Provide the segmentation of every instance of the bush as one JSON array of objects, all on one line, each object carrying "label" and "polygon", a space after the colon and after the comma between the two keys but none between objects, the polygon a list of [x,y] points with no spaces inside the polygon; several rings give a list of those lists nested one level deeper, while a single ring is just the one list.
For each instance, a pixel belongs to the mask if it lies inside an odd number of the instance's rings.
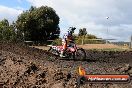
[{"label": "bush", "polygon": [[62,45],[62,41],[60,38],[55,40],[52,42],[52,45]]},{"label": "bush", "polygon": [[[92,40],[91,38],[91,40],[87,38],[86,37],[83,41],[83,44],[104,44],[106,42],[102,40]],[[82,44],[82,37],[78,37],[75,41],[75,43],[79,45]]]}]

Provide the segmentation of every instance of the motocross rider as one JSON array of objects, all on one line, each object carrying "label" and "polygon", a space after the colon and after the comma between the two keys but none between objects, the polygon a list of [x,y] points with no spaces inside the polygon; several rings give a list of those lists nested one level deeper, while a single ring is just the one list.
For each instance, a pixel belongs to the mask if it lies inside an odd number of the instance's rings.
[{"label": "motocross rider", "polygon": [[65,57],[64,54],[65,49],[66,51],[67,45],[71,44],[69,43],[73,41],[73,36],[74,30],[77,28],[73,27],[70,27],[67,32],[67,33],[64,34],[62,39],[62,43],[63,49],[61,50],[60,57]]}]

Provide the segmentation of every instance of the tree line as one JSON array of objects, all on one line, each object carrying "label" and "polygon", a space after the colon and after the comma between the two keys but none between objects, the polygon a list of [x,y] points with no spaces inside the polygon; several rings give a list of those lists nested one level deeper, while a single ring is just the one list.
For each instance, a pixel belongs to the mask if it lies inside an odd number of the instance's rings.
[{"label": "tree line", "polygon": [[55,39],[59,37],[60,32],[59,23],[59,19],[60,19],[58,15],[57,15],[55,10],[53,8],[46,6],[42,6],[38,8],[31,6],[31,8],[30,9],[25,11],[19,15],[16,21],[17,22],[9,23],[10,22],[6,19],[4,19],[0,21],[0,40],[3,41],[14,41],[12,42],[16,41],[18,42],[21,41],[30,41],[45,42],[50,39]]},{"label": "tree line", "polygon": [[[55,40],[55,43],[57,38],[57,41],[60,40],[59,37],[60,33],[59,22],[60,19],[58,15],[54,9],[50,7],[46,6],[42,6],[38,8],[31,6],[29,10],[23,11],[24,12],[20,14],[15,22],[9,23],[10,22],[6,19],[1,20],[0,23],[0,41],[16,42],[33,41],[39,43],[37,42],[44,43],[42,42],[47,43],[47,40]],[[86,28],[81,28],[83,29],[79,29],[79,33],[76,35],[74,35],[76,43],[81,44],[87,43],[86,42],[87,39],[94,39],[98,38],[94,35],[88,34]],[[91,42],[92,41],[87,41],[87,42]],[[61,43],[60,41],[59,43]]]},{"label": "tree line", "polygon": [[[83,44],[81,45],[86,44],[101,44],[106,42],[103,40],[95,40],[98,39],[97,36],[93,35],[88,33],[86,28],[80,28],[78,34],[73,34],[73,38],[75,43],[78,44]],[[61,38],[59,38],[55,40],[51,43],[54,45],[61,45]]]}]

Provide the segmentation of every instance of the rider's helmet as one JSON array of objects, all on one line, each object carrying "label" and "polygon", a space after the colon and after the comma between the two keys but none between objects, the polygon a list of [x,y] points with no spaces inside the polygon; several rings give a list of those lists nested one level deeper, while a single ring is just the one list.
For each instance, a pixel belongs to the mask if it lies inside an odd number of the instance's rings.
[{"label": "rider's helmet", "polygon": [[75,29],[77,28],[74,27],[69,27],[68,32],[71,34],[73,34]]}]

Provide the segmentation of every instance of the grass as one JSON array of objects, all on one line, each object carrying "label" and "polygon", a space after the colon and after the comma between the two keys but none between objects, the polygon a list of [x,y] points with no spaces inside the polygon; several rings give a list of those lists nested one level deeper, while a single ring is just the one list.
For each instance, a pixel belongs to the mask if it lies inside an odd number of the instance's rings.
[{"label": "grass", "polygon": [[91,50],[100,51],[132,51],[132,49],[128,48],[130,47],[123,46],[119,46],[112,44],[88,44],[84,45],[80,45],[78,46],[87,50]]},{"label": "grass", "polygon": [[116,48],[107,48],[103,49],[87,49],[87,50],[100,51],[132,51],[132,49],[128,49]]},{"label": "grass", "polygon": [[[114,48],[110,47],[112,48],[106,48],[108,47],[102,48],[94,48],[96,47],[92,48],[91,47],[89,48],[86,46],[81,48],[84,48],[82,49],[88,50],[101,51],[132,51],[132,49],[122,47]],[[46,46],[30,46],[33,47],[44,50],[48,50],[50,48]]]}]

